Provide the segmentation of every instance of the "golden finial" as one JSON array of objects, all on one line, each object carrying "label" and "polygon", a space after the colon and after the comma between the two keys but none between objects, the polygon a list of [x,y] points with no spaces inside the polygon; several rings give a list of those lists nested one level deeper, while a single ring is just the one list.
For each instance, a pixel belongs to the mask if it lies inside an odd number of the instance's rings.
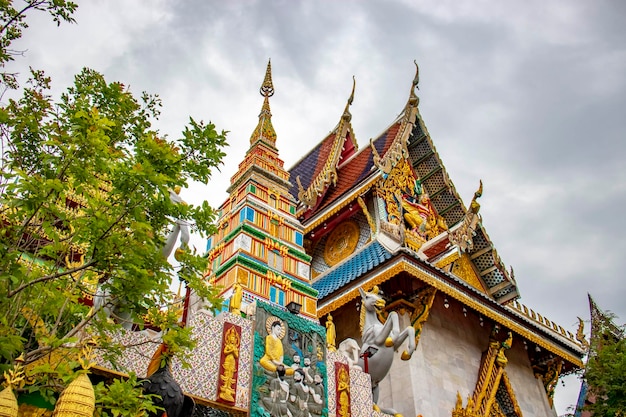
[{"label": "golden finial", "polygon": [[344,120],[350,121],[352,116],[349,110],[349,108],[352,104],[354,100],[355,87],[356,83],[354,75],[353,77],[353,85],[352,89],[351,94],[347,102],[343,115]]},{"label": "golden finial", "polygon": [[419,89],[418,85],[419,81],[419,68],[417,63],[414,59],[415,68],[416,66],[416,71],[415,76],[412,82],[409,100],[408,103],[409,106],[415,106],[419,103],[419,99],[415,93],[415,89]]},{"label": "golden finial", "polygon": [[271,59],[268,61],[265,78],[262,85],[260,89],[260,94],[265,97],[269,97],[273,96],[274,92],[274,89],[272,81],[271,70]]},{"label": "golden finial", "polygon": [[271,113],[269,103],[269,97],[273,96],[274,92],[274,89],[271,76],[271,60],[268,60],[268,63],[265,77],[260,90],[260,94],[265,97],[259,117],[259,122],[252,134],[250,140],[251,146],[262,140],[271,146],[275,148],[276,134],[271,121]]},{"label": "golden finial", "polygon": [[414,60],[414,62],[416,69],[416,73],[413,82],[413,87],[419,89],[418,85],[419,81],[419,68],[416,60]]},{"label": "golden finial", "polygon": [[479,186],[478,190],[474,193],[474,196],[470,204],[470,211],[471,211],[475,214],[477,214],[480,208],[480,204],[476,200],[481,197],[483,192],[483,187],[482,180],[479,180]]}]

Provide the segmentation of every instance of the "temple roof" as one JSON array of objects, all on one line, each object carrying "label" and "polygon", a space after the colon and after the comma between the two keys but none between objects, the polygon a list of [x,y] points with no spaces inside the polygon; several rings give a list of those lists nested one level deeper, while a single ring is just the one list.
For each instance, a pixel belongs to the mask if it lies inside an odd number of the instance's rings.
[{"label": "temple roof", "polygon": [[313,286],[318,292],[319,299],[322,299],[355,279],[372,270],[393,256],[378,240],[374,240],[365,246],[357,253],[335,267],[323,275],[323,277],[314,282]]},{"label": "temple roof", "polygon": [[332,132],[299,161],[295,165],[290,171],[291,178],[295,178],[297,185],[291,188],[290,193],[307,207],[307,211],[304,216],[305,218],[321,208],[321,204],[329,190],[337,186],[337,182],[340,177],[339,172],[346,161],[350,159],[358,149],[357,142],[351,124],[350,106],[354,100],[355,84],[354,82],[352,91],[339,122]]},{"label": "temple roof", "polygon": [[[373,154],[370,147],[365,147],[350,159],[337,168],[337,180],[334,186],[327,188],[324,194],[320,196],[314,212],[309,212],[305,219],[331,205],[347,192],[356,189],[363,180],[374,174]],[[315,178],[323,168],[329,156],[329,149],[335,137],[335,133],[331,133],[290,170],[291,177],[310,178]],[[400,123],[395,122],[373,142],[375,147],[379,153],[384,154],[390,147],[399,131]],[[290,189],[293,196],[298,198],[298,187],[294,186]],[[301,180],[303,187],[305,187],[305,181]]]},{"label": "temple roof", "polygon": [[387,271],[403,271],[421,280],[447,295],[457,299],[470,308],[501,324],[565,359],[575,366],[582,366],[580,358],[583,352],[581,344],[573,334],[517,302],[502,305],[488,295],[453,274],[449,273],[418,257],[415,251],[402,247],[390,252],[377,238],[356,252],[349,258],[324,273],[312,285],[319,293],[318,317],[326,314],[358,296],[358,287],[369,287],[380,284],[396,274]]}]

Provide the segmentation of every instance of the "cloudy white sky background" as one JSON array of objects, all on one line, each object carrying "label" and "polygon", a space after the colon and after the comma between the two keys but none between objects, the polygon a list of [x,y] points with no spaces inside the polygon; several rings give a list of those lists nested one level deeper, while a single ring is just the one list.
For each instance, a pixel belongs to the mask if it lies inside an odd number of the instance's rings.
[{"label": "cloudy white sky background", "polygon": [[[85,65],[128,85],[137,94],[144,90],[162,96],[164,107],[157,128],[175,139],[190,117],[212,122],[229,133],[228,156],[210,184],[183,191],[185,200],[196,204],[206,199],[216,208],[225,200],[228,182],[246,152],[263,101],[258,93],[268,58],[272,59],[275,95],[270,101],[280,154],[289,168],[336,125],[349,95],[354,74],[357,82],[352,123],[361,148],[385,129],[405,106],[414,72],[413,59],[420,65],[420,110],[439,153],[457,189],[467,204],[481,178],[485,184],[481,210],[483,221],[505,264],[514,268],[523,303],[574,332],[578,316],[588,319],[587,291],[591,293],[600,306],[620,316],[619,323],[626,321],[626,256],[626,170],[623,163],[626,156],[626,3],[619,1],[332,1],[149,1],[95,0],[80,2],[75,24],[56,27],[43,16],[31,15],[30,27],[16,48],[28,50],[12,67],[25,73],[28,65],[46,70],[58,94]],[[578,381],[569,376],[566,387],[557,388],[556,407],[560,415],[576,400]]]}]

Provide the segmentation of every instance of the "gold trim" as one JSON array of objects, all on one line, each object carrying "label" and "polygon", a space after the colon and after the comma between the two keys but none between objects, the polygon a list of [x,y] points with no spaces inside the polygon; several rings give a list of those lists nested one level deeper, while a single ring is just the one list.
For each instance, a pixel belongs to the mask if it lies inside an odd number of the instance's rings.
[{"label": "gold trim", "polygon": [[359,196],[363,195],[369,191],[369,190],[379,178],[382,174],[378,173],[370,180],[361,187],[359,189],[355,190],[349,194],[347,194],[345,198],[334,204],[336,204],[333,208],[329,210],[325,210],[323,215],[318,218],[307,225],[305,225],[305,234],[308,234],[318,226],[339,212],[345,207],[354,201],[355,196]]},{"label": "gold trim", "polygon": [[370,214],[366,204],[362,197],[362,195],[357,196],[357,201],[363,212],[367,220],[371,230],[371,235],[375,234],[376,230],[376,226],[374,221],[371,215]]},{"label": "gold trim", "polygon": [[324,254],[324,260],[328,266],[332,266],[338,263],[354,252],[358,244],[360,232],[359,225],[353,220],[346,220],[338,225],[329,235],[325,245]]},{"label": "gold trim", "polygon": [[[403,272],[409,273],[447,295],[457,300],[493,321],[502,325],[524,338],[537,345],[566,360],[578,368],[583,366],[582,360],[538,336],[519,324],[505,317],[466,294],[415,266],[403,258],[388,265],[365,283],[355,283],[353,287],[337,298],[329,301],[318,306],[317,318],[332,312],[359,296],[358,287],[360,286],[365,290],[371,289],[374,285],[378,285]],[[554,333],[560,337],[563,337],[558,333]]]},{"label": "gold trim", "polygon": [[347,139],[347,133],[352,132],[350,139],[354,142],[352,128],[350,123],[351,117],[349,108],[354,99],[355,81],[353,77],[353,85],[352,92],[348,100],[343,114],[335,131],[335,135],[330,154],[319,174],[315,177],[305,190],[301,183],[300,176],[296,177],[296,181],[298,186],[298,199],[303,203],[310,208],[315,206],[323,193],[331,183],[334,187],[338,179],[337,169],[344,146],[344,144]]}]

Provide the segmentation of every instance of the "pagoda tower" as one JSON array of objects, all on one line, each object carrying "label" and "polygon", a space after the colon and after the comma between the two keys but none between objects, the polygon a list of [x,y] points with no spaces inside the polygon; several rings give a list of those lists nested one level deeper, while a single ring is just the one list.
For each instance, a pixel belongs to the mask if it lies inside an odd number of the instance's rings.
[{"label": "pagoda tower", "polygon": [[310,266],[311,258],[304,250],[304,229],[296,217],[297,201],[288,191],[292,188],[289,172],[285,170],[276,145],[277,136],[272,124],[269,99],[274,93],[271,72],[271,62],[268,62],[267,69],[260,91],[264,99],[259,117],[259,121],[250,138],[250,147],[232,178],[228,192],[231,196],[220,206],[218,232],[208,240],[209,265],[206,276],[211,284],[223,287],[222,295],[226,300],[226,305],[233,313],[251,313],[250,306],[256,299],[287,308],[294,313],[297,309],[305,317],[316,318],[317,291],[310,286]]}]

